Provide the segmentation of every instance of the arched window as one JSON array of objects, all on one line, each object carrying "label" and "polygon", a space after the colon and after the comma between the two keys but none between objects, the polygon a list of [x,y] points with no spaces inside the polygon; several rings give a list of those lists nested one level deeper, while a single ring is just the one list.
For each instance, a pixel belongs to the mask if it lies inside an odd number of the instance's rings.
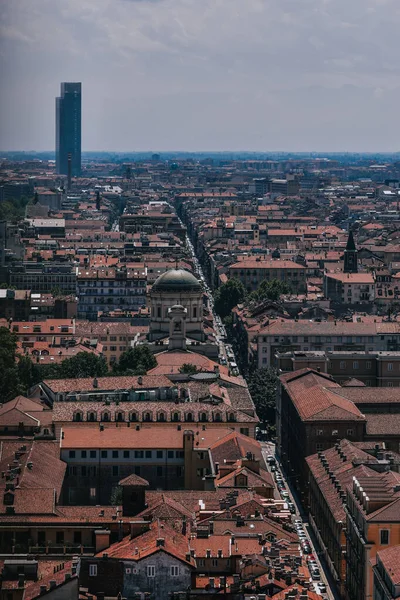
[{"label": "arched window", "polygon": [[193,414],[190,412],[186,414],[185,420],[188,422],[193,422],[194,418],[193,420]]},{"label": "arched window", "polygon": [[174,412],[172,415],[172,419],[175,423],[176,422],[180,421],[180,416],[178,412]]},{"label": "arched window", "polygon": [[131,412],[130,415],[130,421],[132,422],[136,422],[138,419],[137,413],[135,412]]},{"label": "arched window", "polygon": [[109,422],[111,420],[110,418],[110,414],[109,412],[105,412],[102,414],[102,418],[101,420],[105,422]]},{"label": "arched window", "polygon": [[78,411],[74,413],[73,420],[77,422],[81,422],[83,419],[83,415],[81,411]]},{"label": "arched window", "polygon": [[89,412],[87,415],[87,421],[93,422],[97,420],[96,413],[94,412]]},{"label": "arched window", "polygon": [[203,412],[201,413],[200,414],[200,421],[202,422],[206,422],[208,420],[207,413]]},{"label": "arched window", "polygon": [[222,420],[221,415],[222,414],[218,412],[214,414],[214,421],[217,422],[221,422]]},{"label": "arched window", "polygon": [[234,422],[235,421],[235,417],[234,413],[230,413],[229,412],[228,419],[230,422]]},{"label": "arched window", "polygon": [[162,412],[158,414],[158,416],[157,420],[160,422],[164,422],[166,421],[166,417],[165,413]]},{"label": "arched window", "polygon": [[148,422],[152,421],[152,417],[150,412],[145,412],[143,417],[143,421]]},{"label": "arched window", "polygon": [[121,411],[116,413],[116,421],[120,422],[124,421],[124,413]]}]

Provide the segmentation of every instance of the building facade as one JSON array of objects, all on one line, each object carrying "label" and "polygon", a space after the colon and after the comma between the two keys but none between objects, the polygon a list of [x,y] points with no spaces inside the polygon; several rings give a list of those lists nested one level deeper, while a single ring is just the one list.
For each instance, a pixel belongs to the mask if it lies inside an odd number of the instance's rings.
[{"label": "building facade", "polygon": [[56,173],[61,174],[68,175],[68,155],[71,155],[71,176],[80,176],[81,170],[81,83],[75,82],[63,82],[61,85],[61,96],[56,98]]}]

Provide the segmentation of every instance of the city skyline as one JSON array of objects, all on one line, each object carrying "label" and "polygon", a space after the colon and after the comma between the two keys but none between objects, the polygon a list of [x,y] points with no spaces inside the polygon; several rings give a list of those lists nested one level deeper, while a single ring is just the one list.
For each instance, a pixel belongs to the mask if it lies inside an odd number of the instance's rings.
[{"label": "city skyline", "polygon": [[0,62],[6,83],[1,103],[0,132],[2,150],[50,150],[54,145],[53,103],[60,81],[81,81],[84,87],[82,144],[83,150],[114,151],[164,150],[233,151],[395,151],[399,150],[396,130],[398,78],[398,37],[399,9],[394,0],[356,0],[352,3],[309,0],[303,3],[250,0],[246,3],[208,0],[200,5],[190,0],[90,0],[52,3],[47,1],[8,3],[3,0]]}]

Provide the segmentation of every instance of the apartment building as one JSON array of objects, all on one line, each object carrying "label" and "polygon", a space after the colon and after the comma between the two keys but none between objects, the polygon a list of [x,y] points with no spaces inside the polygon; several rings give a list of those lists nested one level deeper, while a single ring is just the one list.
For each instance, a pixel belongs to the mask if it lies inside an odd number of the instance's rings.
[{"label": "apartment building", "polygon": [[346,597],[346,538],[345,534],[346,514],[345,510],[346,500],[346,490],[348,486],[352,485],[353,479],[368,472],[372,478],[376,474],[391,470],[398,471],[400,467],[400,456],[384,449],[384,444],[371,442],[358,443],[343,439],[330,448],[306,458],[309,471],[309,520],[331,574],[337,585],[342,597]]},{"label": "apartment building", "polygon": [[363,305],[372,303],[375,299],[375,281],[373,275],[369,273],[334,273],[326,272],[324,275],[324,291],[325,297],[335,303],[343,305]]},{"label": "apartment building", "polygon": [[45,262],[25,262],[9,266],[9,282],[10,286],[20,290],[31,290],[32,293],[50,293],[55,290],[58,290],[65,294],[76,294],[76,270],[73,264],[69,263]]},{"label": "apartment building", "polygon": [[276,411],[276,418],[277,438],[276,449],[287,475],[295,479],[296,487],[301,491],[303,504],[307,504],[306,484],[308,476],[305,460],[307,456],[326,449],[334,445],[340,439],[346,438],[356,441],[363,440],[366,418],[352,401],[339,395],[342,388],[327,375],[306,369],[297,372],[285,374],[280,377],[280,385],[278,391]]},{"label": "apartment building", "polygon": [[395,600],[400,597],[400,545],[381,550],[377,553],[375,566],[373,567],[374,575],[373,600]]},{"label": "apartment building", "polygon": [[257,340],[258,367],[262,368],[271,365],[275,366],[277,353],[302,351],[300,352],[318,351],[327,352],[365,352],[372,353],[384,351],[397,351],[400,347],[400,323],[394,322],[363,322],[362,316],[356,322],[336,321],[309,321],[305,320],[291,321],[280,319],[270,320],[266,327],[258,331]]},{"label": "apartment building", "polygon": [[294,293],[304,293],[306,290],[306,274],[307,270],[304,266],[292,261],[278,260],[269,260],[260,258],[245,258],[229,267],[229,278],[237,277],[241,281],[248,291],[253,291],[257,290],[262,281],[268,281],[276,279],[287,284]]},{"label": "apartment building", "polygon": [[[119,361],[121,355],[130,348],[139,337],[147,332],[148,326],[144,325],[140,326],[134,326],[127,322],[110,321],[96,322],[85,320],[78,320],[76,323],[76,334],[89,340],[93,345],[99,342],[102,344],[102,352],[109,365]],[[120,313],[115,313],[121,317]]]},{"label": "apartment building", "polygon": [[378,552],[400,544],[400,474],[390,471],[382,473],[365,473],[353,478],[352,484],[347,488],[346,509],[346,587],[349,600],[373,600],[373,566]]},{"label": "apartment building", "polygon": [[61,459],[68,465],[64,482],[64,503],[69,504],[110,504],[113,488],[118,486],[119,481],[133,474],[139,477],[144,477],[151,489],[166,490],[193,489],[198,490],[214,489],[215,476],[211,469],[208,449],[215,441],[230,434],[230,428],[207,428],[206,425],[198,427],[192,425],[154,426],[148,423],[104,423],[99,426],[81,427],[64,427],[61,433]]},{"label": "apartment building", "polygon": [[126,212],[119,218],[120,230],[127,233],[143,233],[148,234],[163,233],[167,232],[172,233],[182,240],[184,238],[186,230],[182,225],[175,212],[165,204],[154,208],[145,206],[142,210],[131,214]]},{"label": "apartment building", "polygon": [[293,352],[277,352],[275,356],[276,366],[280,372],[290,372],[305,368],[309,368],[326,373],[333,377],[335,381],[342,385],[348,383],[350,379],[355,379],[367,386],[376,387],[400,387],[400,352],[382,352],[322,351],[295,351]]},{"label": "apartment building", "polygon": [[75,319],[49,319],[42,321],[16,321],[9,323],[0,319],[0,326],[8,327],[17,337],[17,341],[23,345],[28,343],[43,342],[50,343],[55,346],[61,346],[70,342],[75,337]]},{"label": "apartment building", "polygon": [[147,275],[145,267],[139,269],[122,267],[118,268],[102,268],[78,267],[77,272],[78,317],[83,319],[96,320],[99,312],[107,312],[119,309],[136,311],[146,304],[146,295]]}]

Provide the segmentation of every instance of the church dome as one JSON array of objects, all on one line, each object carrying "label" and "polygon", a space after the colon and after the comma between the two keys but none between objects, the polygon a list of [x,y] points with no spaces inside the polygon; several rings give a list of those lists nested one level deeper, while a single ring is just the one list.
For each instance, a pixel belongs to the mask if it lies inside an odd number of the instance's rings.
[{"label": "church dome", "polygon": [[153,284],[152,291],[172,292],[181,291],[202,291],[202,287],[200,283],[193,274],[186,270],[182,269],[171,269],[160,275]]}]

